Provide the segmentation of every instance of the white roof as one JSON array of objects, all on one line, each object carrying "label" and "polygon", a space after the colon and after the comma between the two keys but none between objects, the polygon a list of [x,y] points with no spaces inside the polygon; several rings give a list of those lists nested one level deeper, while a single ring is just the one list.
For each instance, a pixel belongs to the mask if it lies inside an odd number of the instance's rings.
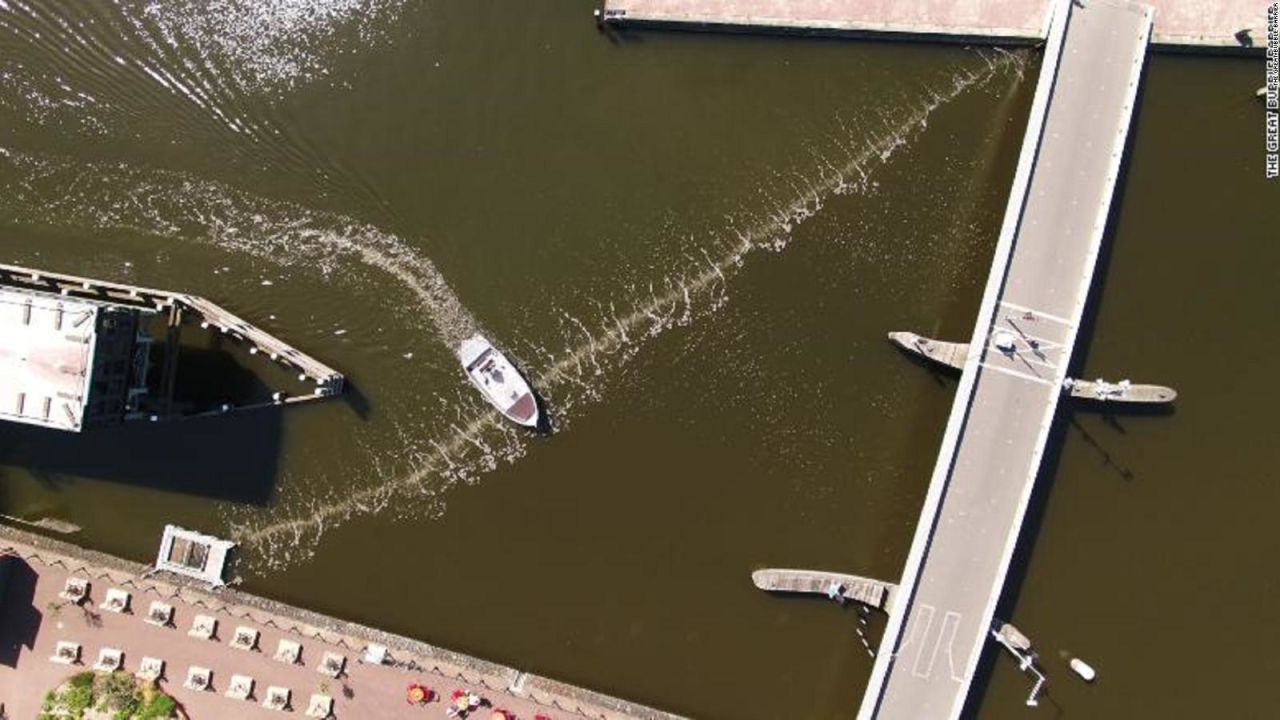
[{"label": "white roof", "polygon": [[224,584],[222,577],[230,550],[235,546],[234,542],[168,524],[165,528],[156,562],[156,569],[183,575],[217,586]]},{"label": "white roof", "polygon": [[98,306],[89,302],[10,289],[0,288],[0,419],[66,430],[80,430],[88,393],[88,375],[93,363]]}]

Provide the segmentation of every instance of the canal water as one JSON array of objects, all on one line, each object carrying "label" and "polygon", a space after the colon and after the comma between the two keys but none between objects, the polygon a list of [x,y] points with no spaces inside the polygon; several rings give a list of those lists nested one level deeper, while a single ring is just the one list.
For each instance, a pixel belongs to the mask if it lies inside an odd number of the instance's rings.
[{"label": "canal water", "polygon": [[[205,294],[343,371],[351,384],[342,402],[156,426],[124,426],[75,437],[0,426],[0,512],[29,519],[54,516],[83,526],[78,542],[146,562],[167,521],[237,538],[244,588],[680,713],[709,718],[850,717],[858,703],[872,662],[855,611],[819,601],[765,596],[750,586],[749,572],[765,565],[827,568],[892,579],[900,573],[956,381],[903,357],[883,339],[894,328],[959,339],[971,332],[1039,64],[1034,51],[800,38],[597,32],[589,3],[424,3],[401,0],[257,0],[81,3],[2,0],[0,4],[0,233],[3,261]],[[1266,411],[1274,402],[1270,289],[1276,265],[1277,185],[1263,182],[1259,60],[1156,55],[1152,60],[1081,373],[1173,384],[1182,394],[1174,413],[1064,412],[1008,614],[1037,644],[1050,679],[1048,704],[1086,717],[1191,716],[1230,706],[1238,716],[1264,715],[1277,631],[1269,513],[1279,499]],[[501,424],[458,372],[451,346],[478,329],[507,349],[544,394],[553,431],[534,437]],[[1022,718],[1028,682],[1005,657],[991,665],[981,717]],[[1071,678],[1060,653],[1080,654],[1101,672],[1090,688]]]}]

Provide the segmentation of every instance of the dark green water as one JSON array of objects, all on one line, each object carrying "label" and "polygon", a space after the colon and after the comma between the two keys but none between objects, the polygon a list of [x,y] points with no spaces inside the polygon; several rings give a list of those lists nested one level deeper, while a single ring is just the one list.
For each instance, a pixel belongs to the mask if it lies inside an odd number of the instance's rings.
[{"label": "dark green water", "polygon": [[[766,597],[750,587],[749,571],[765,565],[826,567],[894,579],[901,569],[955,384],[903,358],[883,340],[892,328],[967,338],[999,226],[1039,56],[946,46],[655,33],[611,37],[595,32],[588,3],[439,3],[269,0],[200,13],[200,3],[46,3],[0,10],[0,229],[4,260],[209,295],[349,374],[349,401],[174,425],[122,427],[79,438],[0,427],[0,510],[76,521],[88,545],[146,561],[167,521],[239,538],[245,588],[700,718],[850,717],[871,669],[854,614],[817,601]],[[1277,544],[1266,517],[1278,500],[1265,410],[1272,404],[1268,293],[1275,266],[1276,186],[1262,182],[1260,61],[1154,56],[1083,373],[1169,383],[1183,393],[1172,416],[1068,414],[1011,618],[1041,646],[1054,703],[1087,717],[1265,715],[1277,588],[1266,563]],[[536,438],[500,426],[457,371],[450,343],[479,327],[518,358],[548,401],[556,432]],[[999,657],[981,715],[1021,718],[1027,681]],[[1087,657],[1102,673],[1097,686],[1080,687],[1056,658],[1059,648]]]}]

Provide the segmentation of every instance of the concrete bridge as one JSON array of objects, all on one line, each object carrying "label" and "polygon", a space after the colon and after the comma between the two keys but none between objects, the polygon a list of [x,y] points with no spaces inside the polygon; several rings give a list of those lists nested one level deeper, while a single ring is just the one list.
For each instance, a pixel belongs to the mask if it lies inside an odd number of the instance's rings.
[{"label": "concrete bridge", "polygon": [[[1002,40],[1044,38],[1045,55],[990,275],[970,343],[923,354],[963,371],[901,582],[895,584],[826,572],[766,569],[753,575],[756,586],[769,591],[825,593],[838,586],[840,596],[885,609],[890,616],[858,717],[915,720],[958,717],[964,710],[978,662],[997,624],[994,617],[1067,374],[1110,210],[1155,15],[1152,7],[1123,0],[1018,0],[1014,2],[955,2],[887,3],[864,0],[606,0],[599,21],[618,27],[654,25],[718,29],[780,29]],[[1247,28],[1259,27],[1264,5],[1258,0],[1215,2],[1213,13],[1192,0],[1146,0],[1161,7],[1163,34],[1156,40],[1173,44],[1252,46]],[[997,636],[1009,647],[1006,625]],[[1170,401],[1172,391],[1155,399]]]},{"label": "concrete bridge", "polygon": [[1153,20],[1151,8],[1121,0],[1062,0],[1055,2],[1038,86],[992,267],[942,445],[890,617],[858,717],[894,719],[955,718],[963,711],[975,671],[987,640],[1063,386],[1091,283],[1123,154]]}]

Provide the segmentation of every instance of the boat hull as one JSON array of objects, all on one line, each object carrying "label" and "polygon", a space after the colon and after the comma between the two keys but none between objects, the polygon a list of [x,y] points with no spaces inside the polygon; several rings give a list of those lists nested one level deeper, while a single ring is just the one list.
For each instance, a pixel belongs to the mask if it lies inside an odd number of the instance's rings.
[{"label": "boat hull", "polygon": [[481,393],[489,403],[509,420],[524,427],[537,428],[541,419],[536,397],[528,382],[509,360],[483,336],[476,335],[460,343],[457,354],[467,378]]}]

